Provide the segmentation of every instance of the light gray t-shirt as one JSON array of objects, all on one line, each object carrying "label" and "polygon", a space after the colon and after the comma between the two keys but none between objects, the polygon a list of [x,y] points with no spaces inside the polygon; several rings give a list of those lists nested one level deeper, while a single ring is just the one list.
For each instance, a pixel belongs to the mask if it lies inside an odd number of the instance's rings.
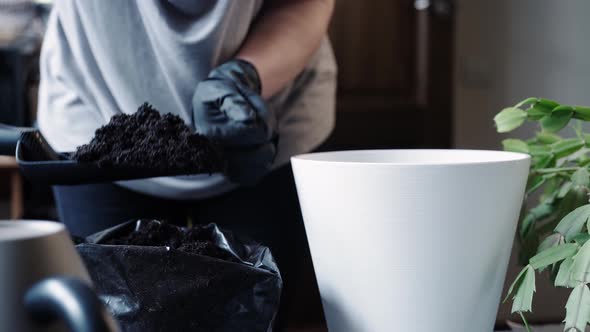
[{"label": "light gray t-shirt", "polygon": [[[197,84],[204,79],[213,67],[230,59],[235,54],[246,37],[249,28],[260,11],[263,0],[56,0],[50,17],[41,55],[41,79],[39,95],[38,120],[40,129],[51,145],[59,152],[74,151],[77,146],[89,142],[97,128],[107,123],[112,116],[121,113],[132,113],[146,100],[163,113],[169,112],[177,115],[192,126],[191,99]],[[268,101],[270,108],[277,114],[279,139],[276,166],[284,164],[292,155],[309,151],[319,144],[329,135],[334,123],[334,101],[336,68],[330,46],[326,40],[307,68],[291,85]],[[235,187],[224,176],[217,174],[180,177],[166,177],[120,182],[122,186],[147,194],[174,199],[195,199],[223,193]]]}]

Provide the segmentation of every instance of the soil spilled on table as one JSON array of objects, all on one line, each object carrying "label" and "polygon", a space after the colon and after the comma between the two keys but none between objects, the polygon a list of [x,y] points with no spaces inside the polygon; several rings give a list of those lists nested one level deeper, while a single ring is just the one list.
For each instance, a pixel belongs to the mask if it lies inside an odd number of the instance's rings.
[{"label": "soil spilled on table", "polygon": [[218,247],[212,240],[213,235],[209,229],[201,227],[185,228],[179,227],[161,222],[151,222],[146,225],[121,237],[109,239],[103,244],[122,245],[151,246],[164,246],[181,251],[217,258],[230,261],[237,261],[236,257],[224,250]]},{"label": "soil spilled on table", "polygon": [[195,132],[179,117],[170,113],[162,115],[148,103],[143,103],[136,112],[130,115],[122,114],[113,116],[108,124],[96,130],[94,138],[88,144],[78,147],[72,158],[80,162],[95,162],[100,167],[116,167],[147,168],[180,174],[214,173],[222,170],[223,166],[220,149],[206,137]]}]

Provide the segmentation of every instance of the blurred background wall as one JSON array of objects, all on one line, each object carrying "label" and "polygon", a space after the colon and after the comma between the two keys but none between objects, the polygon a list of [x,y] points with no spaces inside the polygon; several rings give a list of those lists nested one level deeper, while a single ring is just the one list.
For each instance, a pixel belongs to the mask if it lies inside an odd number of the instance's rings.
[{"label": "blurred background wall", "polygon": [[455,64],[454,144],[458,147],[481,148],[499,148],[500,136],[495,133],[492,121],[493,115],[502,108],[530,96],[541,96],[572,104],[590,104],[590,42],[588,38],[590,31],[590,22],[585,18],[590,11],[590,2],[583,0],[554,1],[550,0],[498,0],[494,1],[474,0],[458,0],[455,18],[456,25],[455,34],[456,45]]},{"label": "blurred background wall", "polygon": [[[590,10],[590,2],[585,0],[554,1],[550,0],[457,0],[455,15],[455,63],[453,138],[454,146],[462,148],[500,148],[501,135],[495,133],[492,118],[500,109],[530,96],[538,96],[557,100],[564,103],[590,105],[590,22],[586,18]],[[554,290],[546,277],[538,281],[534,305],[533,320],[557,322],[564,317],[567,292]],[[519,270],[513,253],[507,284],[515,277]],[[526,127],[510,135],[525,137],[531,134],[535,128]],[[509,316],[510,305],[501,305],[499,321]]]}]

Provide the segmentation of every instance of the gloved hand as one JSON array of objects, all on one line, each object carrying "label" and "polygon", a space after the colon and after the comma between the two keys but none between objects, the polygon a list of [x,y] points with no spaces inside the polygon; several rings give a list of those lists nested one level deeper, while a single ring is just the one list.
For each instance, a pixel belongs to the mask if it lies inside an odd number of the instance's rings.
[{"label": "gloved hand", "polygon": [[212,70],[207,79],[198,84],[192,100],[194,122],[197,132],[206,136],[222,145],[228,162],[228,176],[232,181],[246,185],[252,185],[259,181],[270,169],[276,153],[276,118],[267,108],[261,96],[261,83],[255,67],[247,61],[241,60],[231,60]]}]

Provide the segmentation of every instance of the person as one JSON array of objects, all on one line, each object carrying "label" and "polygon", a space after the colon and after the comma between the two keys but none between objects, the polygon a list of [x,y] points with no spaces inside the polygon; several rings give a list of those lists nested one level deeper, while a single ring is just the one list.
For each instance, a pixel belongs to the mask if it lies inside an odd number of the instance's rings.
[{"label": "person", "polygon": [[49,19],[40,59],[41,77],[38,105],[38,126],[55,151],[66,152],[90,141],[96,129],[105,124],[116,114],[133,112],[146,101],[162,112],[176,114],[199,132],[219,140],[232,157],[228,176],[222,174],[166,177],[98,184],[53,187],[59,217],[73,235],[84,236],[128,220],[141,218],[162,219],[181,224],[214,222],[225,228],[244,234],[270,247],[276,259],[284,279],[284,298],[280,313],[284,313],[298,285],[296,273],[303,262],[310,259],[289,158],[294,155],[318,149],[328,137],[334,125],[336,65],[326,33],[335,0],[129,0],[56,0]]}]

